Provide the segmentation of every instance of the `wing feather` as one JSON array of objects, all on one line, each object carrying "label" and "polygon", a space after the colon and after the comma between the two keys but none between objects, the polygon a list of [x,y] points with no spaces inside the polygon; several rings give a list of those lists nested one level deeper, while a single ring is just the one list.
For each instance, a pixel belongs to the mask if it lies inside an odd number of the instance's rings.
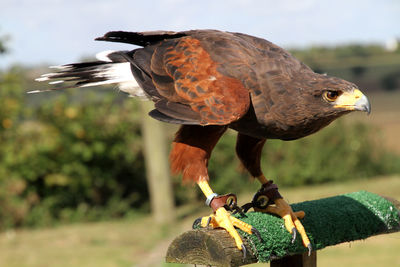
[{"label": "wing feather", "polygon": [[[225,125],[237,120],[246,113],[250,105],[250,98],[249,93],[240,80],[230,77],[224,75],[218,71],[219,63],[213,61],[209,54],[202,46],[199,40],[189,36],[186,36],[175,40],[165,41],[156,48],[152,57],[151,66],[152,76],[153,82],[161,95],[169,101],[183,104],[191,109],[191,113],[193,112],[199,115],[199,124],[204,125]],[[167,110],[176,106],[173,105],[166,106],[164,104],[162,113],[167,114]],[[184,108],[180,114],[182,118],[185,116],[184,112],[188,110]],[[176,113],[173,117],[177,117]],[[193,116],[189,120],[193,119]]]}]

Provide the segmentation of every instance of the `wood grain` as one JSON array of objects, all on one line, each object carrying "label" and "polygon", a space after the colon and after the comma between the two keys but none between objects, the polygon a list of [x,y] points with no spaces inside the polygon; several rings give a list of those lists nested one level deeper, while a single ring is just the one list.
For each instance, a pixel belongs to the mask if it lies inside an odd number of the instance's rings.
[{"label": "wood grain", "polygon": [[244,241],[247,252],[247,256],[243,260],[243,253],[236,246],[233,238],[230,237],[225,230],[219,229],[200,229],[196,230],[192,230],[182,234],[172,242],[167,252],[166,261],[170,263],[179,263],[194,264],[218,266],[239,266],[252,263],[257,262],[257,258],[255,256],[249,245]]}]

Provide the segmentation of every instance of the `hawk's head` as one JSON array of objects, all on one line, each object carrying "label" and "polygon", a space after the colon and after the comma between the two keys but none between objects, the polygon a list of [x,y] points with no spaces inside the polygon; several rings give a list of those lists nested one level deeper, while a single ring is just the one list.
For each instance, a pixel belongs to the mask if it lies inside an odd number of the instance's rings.
[{"label": "hawk's head", "polygon": [[[253,136],[263,136],[267,138],[276,138],[286,140],[291,140],[300,138],[316,132],[326,126],[337,118],[352,111],[362,111],[370,113],[371,107],[368,98],[360,91],[356,85],[352,83],[339,78],[318,74],[313,72],[306,75],[298,76],[290,80],[282,86],[274,86],[270,92],[269,99],[263,102],[266,107],[267,112],[263,113],[257,112],[255,107],[255,115],[261,127],[257,127],[246,125],[245,127],[252,128]],[[250,120],[248,115],[245,120]],[[239,121],[242,125],[243,120]],[[242,131],[244,127],[240,127]]]},{"label": "hawk's head", "polygon": [[361,111],[371,113],[371,106],[367,97],[360,91],[356,85],[352,83],[339,78],[314,73],[313,75],[300,85],[299,83],[296,92],[296,97],[292,99],[295,109],[291,110],[289,117],[293,116],[291,128],[298,134],[292,137],[297,138],[315,132],[324,127],[337,118],[352,111]]},{"label": "hawk's head", "polygon": [[333,113],[339,116],[350,111],[363,111],[369,114],[371,111],[371,106],[367,97],[360,91],[356,85],[352,83],[339,78],[326,76],[327,75],[317,75],[319,76],[316,83],[309,90],[314,99],[312,101],[319,105],[321,109],[329,114]]}]

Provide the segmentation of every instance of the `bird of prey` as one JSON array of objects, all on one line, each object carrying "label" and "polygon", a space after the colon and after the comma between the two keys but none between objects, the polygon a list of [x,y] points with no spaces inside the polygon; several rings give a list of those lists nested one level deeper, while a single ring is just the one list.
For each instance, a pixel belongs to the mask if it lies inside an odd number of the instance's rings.
[{"label": "bird of prey", "polygon": [[245,248],[235,226],[250,234],[258,234],[257,230],[231,215],[229,209],[235,205],[235,195],[218,196],[209,186],[208,163],[213,149],[228,127],[237,131],[236,153],[243,165],[253,177],[259,180],[262,186],[253,199],[252,204],[256,210],[273,213],[283,217],[286,229],[295,237],[298,232],[301,236],[304,246],[311,250],[311,243],[299,219],[305,216],[304,212],[294,212],[280,194],[277,186],[265,177],[260,167],[261,151],[267,139],[293,140],[315,133],[339,117],[352,111],[370,112],[370,104],[366,96],[352,83],[338,78],[316,73],[285,50],[266,40],[245,34],[212,30],[193,30],[178,32],[165,31],[137,32],[112,31],[95,40],[133,44],[141,47],[130,51],[107,51],[97,54],[97,61],[56,66],[55,72],[42,75],[37,81],[46,81],[59,86],[54,89],[93,86],[118,83],[121,90],[135,96],[149,99],[154,102],[154,109],[148,114],[157,120],[181,125],[175,137],[170,154],[171,172],[182,174],[183,180],[196,182],[206,197],[206,202],[215,212],[201,219],[201,226],[223,227],[234,239],[237,247],[245,253]]}]

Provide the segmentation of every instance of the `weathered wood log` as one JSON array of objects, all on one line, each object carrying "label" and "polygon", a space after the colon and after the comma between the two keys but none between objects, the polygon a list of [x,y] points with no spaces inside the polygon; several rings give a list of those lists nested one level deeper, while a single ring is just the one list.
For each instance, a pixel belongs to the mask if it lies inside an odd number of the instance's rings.
[{"label": "weathered wood log", "polygon": [[[249,218],[240,218],[248,222],[255,216],[269,229],[260,229],[260,223],[257,227],[263,238],[262,244],[253,236],[240,232],[248,253],[244,259],[241,251],[236,248],[234,241],[225,230],[207,228],[191,230],[179,236],[170,244],[166,257],[166,262],[219,266],[239,266],[259,262],[271,261],[271,266],[298,266],[309,267],[316,266],[316,251],[312,253],[311,257],[306,256],[305,251],[301,244],[301,240],[296,240],[295,244],[290,244],[290,234],[282,228],[283,233],[270,234],[268,230],[275,231],[271,224],[278,224],[278,229],[283,227],[282,220],[272,215],[252,212],[247,214]],[[314,250],[321,249],[327,246],[366,238],[369,236],[392,232],[400,231],[400,202],[390,198],[384,198],[368,192],[357,192],[351,194],[296,204],[292,206],[294,210],[304,209],[307,219],[302,221],[313,245]],[[360,222],[350,221],[348,225],[344,224],[331,223],[330,219],[334,222],[340,218],[347,221],[353,214]],[[283,253],[276,248],[282,242],[288,246],[283,247]],[[325,232],[332,232],[332,237],[325,235],[325,239],[320,237]],[[362,204],[352,202],[360,198],[367,198],[367,200],[361,200]],[[358,231],[356,235],[352,232],[355,228]],[[331,214],[339,211],[339,215]],[[319,219],[320,223],[312,223]],[[325,223],[320,219],[325,220],[330,220]],[[282,240],[281,240],[283,235],[288,235]],[[332,211],[332,204],[336,210]],[[379,209],[374,207],[379,205]],[[356,206],[348,206],[352,204]]]},{"label": "weathered wood log", "polygon": [[196,264],[218,266],[238,266],[258,262],[251,247],[245,239],[244,242],[247,252],[246,258],[243,259],[243,253],[237,248],[233,239],[224,229],[213,229],[213,230],[204,228],[204,229],[191,230],[177,237],[170,245],[167,253],[166,260],[167,262]]}]

